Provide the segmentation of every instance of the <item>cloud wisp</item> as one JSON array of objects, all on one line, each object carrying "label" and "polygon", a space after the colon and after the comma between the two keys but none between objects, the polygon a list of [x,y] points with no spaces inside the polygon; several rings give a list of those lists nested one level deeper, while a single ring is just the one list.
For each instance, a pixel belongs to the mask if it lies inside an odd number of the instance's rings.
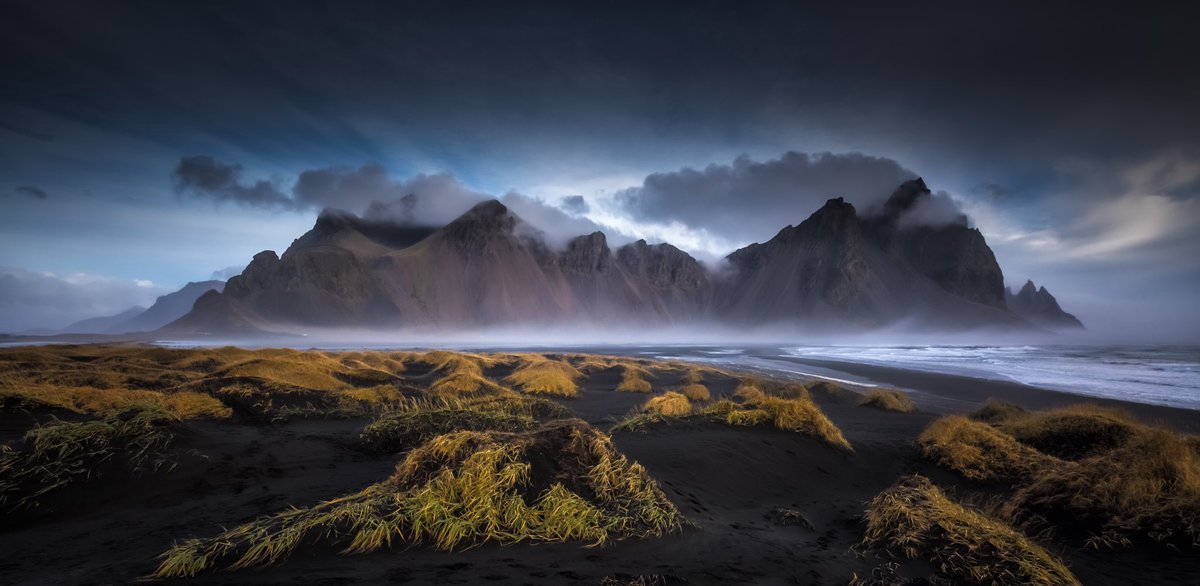
[{"label": "cloud wisp", "polygon": [[150,306],[158,296],[169,292],[150,281],[121,279],[83,273],[60,275],[33,272],[11,267],[0,267],[0,332],[18,332],[40,328],[57,329],[84,318],[116,314],[135,306]]}]

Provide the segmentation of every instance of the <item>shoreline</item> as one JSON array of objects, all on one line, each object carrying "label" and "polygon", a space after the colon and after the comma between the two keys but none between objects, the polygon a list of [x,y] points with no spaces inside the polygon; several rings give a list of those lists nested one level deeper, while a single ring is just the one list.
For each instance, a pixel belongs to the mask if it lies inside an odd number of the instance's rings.
[{"label": "shoreline", "polygon": [[1047,409],[1082,403],[1088,403],[1123,409],[1144,421],[1163,423],[1186,433],[1200,433],[1200,411],[1191,409],[1107,398],[1042,388],[1015,382],[860,363],[831,360],[791,357],[775,359],[841,372],[917,392],[918,405],[923,395],[927,407],[937,412],[953,412],[974,410],[991,399],[1006,401],[1030,409]]}]

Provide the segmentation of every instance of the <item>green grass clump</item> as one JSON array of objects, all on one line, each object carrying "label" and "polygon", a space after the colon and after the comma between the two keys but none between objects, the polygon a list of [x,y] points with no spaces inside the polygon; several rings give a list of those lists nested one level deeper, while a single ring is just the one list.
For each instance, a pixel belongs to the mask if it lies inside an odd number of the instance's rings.
[{"label": "green grass clump", "polygon": [[862,399],[858,403],[859,406],[871,407],[887,411],[902,413],[912,413],[917,410],[916,406],[907,395],[899,391],[893,390],[876,390],[870,392]]},{"label": "green grass clump", "polygon": [[1058,460],[1022,444],[1010,436],[1001,432],[986,424],[960,416],[948,416],[935,421],[919,436],[918,441],[925,457],[955,471],[972,480],[1009,482],[1028,477],[1048,464],[1054,463]]},{"label": "green grass clump", "polygon": [[44,496],[69,485],[91,481],[114,470],[130,474],[174,465],[168,450],[172,437],[167,427],[176,418],[159,411],[134,411],[101,420],[81,422],[57,422],[36,427],[25,434],[23,447],[0,446],[0,507],[8,511],[36,507]]},{"label": "green grass clump", "polygon": [[317,542],[340,547],[344,553],[364,553],[396,545],[426,544],[446,551],[487,541],[514,543],[522,541],[577,541],[600,545],[614,539],[656,537],[681,529],[683,519],[641,465],[632,462],[616,451],[609,438],[580,420],[552,422],[528,433],[460,432],[438,436],[408,453],[390,478],[354,494],[306,508],[293,509],[228,530],[214,538],[185,540],[166,552],[155,575],[159,578],[189,576],[222,564],[232,569],[266,566],[284,561],[301,543]]},{"label": "green grass clump", "polygon": [[954,583],[983,584],[1075,585],[1080,583],[1062,562],[1010,526],[954,502],[924,477],[910,475],[872,499],[865,516],[867,527],[863,542],[863,547],[883,549],[896,557],[928,560]]},{"label": "green grass clump", "polygon": [[579,396],[579,388],[576,381],[582,377],[582,373],[566,361],[554,360],[542,355],[522,355],[518,366],[505,380],[517,389],[529,394],[571,398]]},{"label": "green grass clump", "polygon": [[360,443],[367,449],[374,452],[396,452],[419,445],[436,436],[459,431],[525,431],[533,427],[534,421],[530,415],[516,415],[492,411],[455,408],[435,409],[391,413],[367,425],[360,434]]}]

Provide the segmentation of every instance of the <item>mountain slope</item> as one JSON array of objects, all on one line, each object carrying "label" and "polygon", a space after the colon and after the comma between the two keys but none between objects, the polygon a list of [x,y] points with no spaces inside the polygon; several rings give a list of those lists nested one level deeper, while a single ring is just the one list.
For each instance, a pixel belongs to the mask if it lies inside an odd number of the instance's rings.
[{"label": "mountain slope", "polygon": [[268,250],[257,254],[241,275],[231,278],[222,293],[207,293],[192,312],[167,328],[175,333],[323,328],[473,328],[503,326],[577,325],[619,328],[720,322],[730,326],[839,327],[874,328],[897,325],[960,329],[984,326],[1030,327],[1029,322],[1007,308],[1002,272],[983,236],[960,216],[931,220],[927,210],[938,201],[919,178],[901,185],[882,206],[863,215],[840,198],[831,200],[800,224],[784,228],[771,240],[735,251],[727,257],[728,270],[713,272],[675,246],[639,241],[612,249],[601,231],[576,237],[559,250],[547,245],[541,234],[498,201],[480,203],[445,226],[435,229],[374,222],[332,209],[322,213],[314,226],[280,255]]},{"label": "mountain slope", "polygon": [[153,305],[141,313],[108,329],[107,333],[118,333],[148,331],[156,330],[176,320],[191,311],[196,300],[211,289],[220,292],[226,284],[218,279],[199,282],[189,282],[180,290],[158,297]]},{"label": "mountain slope", "polygon": [[136,317],[146,311],[145,307],[135,306],[115,315],[89,318],[72,323],[60,330],[64,333],[80,333],[91,334],[108,333],[120,328],[121,325]]}]

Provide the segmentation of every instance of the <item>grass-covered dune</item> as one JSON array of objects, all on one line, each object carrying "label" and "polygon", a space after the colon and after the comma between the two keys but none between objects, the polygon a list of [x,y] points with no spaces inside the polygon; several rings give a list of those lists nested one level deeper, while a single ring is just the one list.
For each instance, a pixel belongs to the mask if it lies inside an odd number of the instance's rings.
[{"label": "grass-covered dune", "polygon": [[1196,542],[1195,469],[1200,440],[1144,422],[1125,410],[1087,406],[1033,410],[1000,401],[955,412],[929,402],[929,394],[720,369],[707,363],[579,353],[175,349],[130,345],[0,348],[0,543],[6,550],[0,582],[82,584],[145,581],[242,584],[411,583],[650,584],[855,584],[1182,583],[1200,572]]}]

